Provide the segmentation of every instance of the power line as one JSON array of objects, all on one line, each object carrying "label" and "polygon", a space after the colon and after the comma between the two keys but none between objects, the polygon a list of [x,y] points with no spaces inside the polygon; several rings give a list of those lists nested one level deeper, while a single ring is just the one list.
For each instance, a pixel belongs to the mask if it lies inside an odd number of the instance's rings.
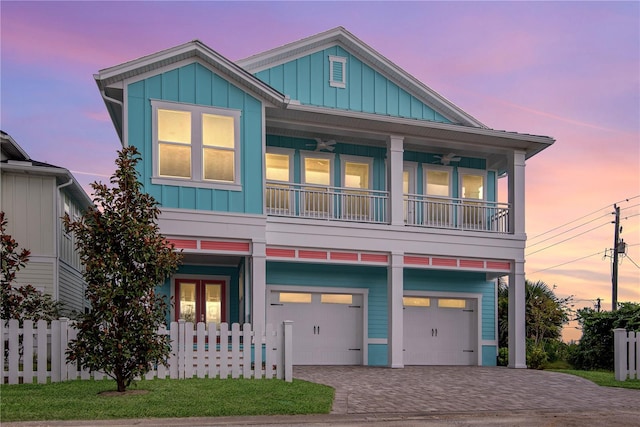
[{"label": "power line", "polygon": [[589,232],[610,224],[610,222],[607,222],[600,225],[583,232],[568,238],[555,243],[533,252],[525,255],[530,256],[537,253],[553,247],[570,240],[585,234]]},{"label": "power line", "polygon": [[585,259],[591,257],[605,253],[605,251],[601,251],[596,253],[579,258],[563,263],[550,267],[532,272],[532,273],[529,274],[534,274],[552,269],[565,265]]},{"label": "power line", "polygon": [[631,257],[627,254],[626,253],[625,258],[629,259],[629,261],[630,261],[639,269],[640,269],[640,265],[639,267],[634,260],[633,262],[633,258],[632,260]]},{"label": "power line", "polygon": [[596,218],[577,226],[570,229],[557,234],[545,239],[533,244],[527,246],[530,248],[537,245],[566,233],[572,231],[597,220],[610,215],[611,214],[607,213]]},{"label": "power line", "polygon": [[576,222],[580,220],[590,216],[604,209],[605,209],[614,204],[625,202],[636,199],[636,198],[640,198],[640,195],[637,195],[630,198],[627,198],[620,201],[614,203],[610,203],[588,214],[582,216],[576,219],[569,222],[553,228],[549,230],[537,235],[530,238],[529,240],[534,240],[540,237],[565,226]]}]

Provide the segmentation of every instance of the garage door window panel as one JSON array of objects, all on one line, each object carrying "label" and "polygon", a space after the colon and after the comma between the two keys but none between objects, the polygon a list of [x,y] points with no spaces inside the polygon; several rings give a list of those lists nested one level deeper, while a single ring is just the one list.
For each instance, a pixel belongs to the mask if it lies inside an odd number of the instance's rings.
[{"label": "garage door window panel", "polygon": [[345,304],[349,305],[353,303],[353,295],[345,294],[321,294],[321,303],[326,304]]},{"label": "garage door window panel", "polygon": [[279,294],[279,303],[293,303],[310,304],[312,301],[312,293],[285,293],[283,292]]}]

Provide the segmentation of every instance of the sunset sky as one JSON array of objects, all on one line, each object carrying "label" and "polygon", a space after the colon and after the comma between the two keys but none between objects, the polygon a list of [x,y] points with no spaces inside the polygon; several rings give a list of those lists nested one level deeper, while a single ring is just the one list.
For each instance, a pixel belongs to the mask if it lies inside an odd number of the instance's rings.
[{"label": "sunset sky", "polygon": [[[552,136],[557,143],[527,162],[527,280],[547,282],[560,297],[574,295],[576,308],[591,306],[601,297],[603,309],[611,309],[611,259],[603,259],[605,249],[613,247],[613,203],[620,205],[624,240],[629,248],[620,265],[618,301],[640,301],[640,2],[178,2],[14,2],[0,1],[1,27],[0,124],[34,159],[69,168],[84,186],[95,180],[104,180],[114,171],[114,160],[120,144],[92,75],[101,70],[196,38],[231,60],[237,60],[341,25],[403,69],[493,129]],[[567,330],[565,338],[580,338],[578,333]]]}]

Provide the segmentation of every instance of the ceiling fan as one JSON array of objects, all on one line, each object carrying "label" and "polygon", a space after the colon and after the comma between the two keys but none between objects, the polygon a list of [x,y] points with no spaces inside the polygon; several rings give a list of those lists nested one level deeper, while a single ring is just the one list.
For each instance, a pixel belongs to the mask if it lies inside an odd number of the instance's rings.
[{"label": "ceiling fan", "polygon": [[453,153],[450,153],[446,155],[435,155],[434,157],[440,160],[441,165],[449,165],[451,161],[452,162],[459,162],[461,159],[461,157],[457,156]]},{"label": "ceiling fan", "polygon": [[[320,138],[315,138],[316,143],[315,146],[315,150],[313,151],[320,151],[324,150],[332,152],[334,151],[336,142],[335,140],[328,140],[324,141]],[[307,146],[312,146],[315,144],[307,144]]]}]

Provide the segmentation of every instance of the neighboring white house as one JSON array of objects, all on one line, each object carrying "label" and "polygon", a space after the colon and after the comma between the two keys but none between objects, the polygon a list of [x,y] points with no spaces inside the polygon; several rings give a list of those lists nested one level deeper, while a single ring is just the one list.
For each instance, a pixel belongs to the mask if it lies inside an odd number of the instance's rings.
[{"label": "neighboring white house", "polygon": [[[251,322],[257,327],[287,319],[294,320],[294,364],[356,364],[398,367],[411,364],[495,365],[497,352],[497,278],[508,276],[510,287],[509,319],[510,367],[525,367],[524,281],[525,215],[525,161],[554,143],[552,138],[491,129],[394,64],[341,26],[234,63],[197,40],[99,71],[95,78],[123,146],[136,146],[144,159],[138,168],[144,189],[161,203],[160,231],[184,251],[184,265],[158,291],[176,302],[169,317],[201,321]],[[505,203],[498,196],[498,178],[506,180]]]},{"label": "neighboring white house", "polygon": [[65,212],[76,218],[93,203],[87,194],[67,169],[31,159],[12,137],[0,130],[1,152],[0,173],[0,210],[4,211],[8,223],[6,232],[16,240],[20,247],[31,250],[30,260],[25,268],[20,271],[15,279],[17,284],[30,284],[64,304],[64,309],[84,312],[88,306],[84,297],[85,283],[81,275],[82,267],[72,234],[65,233],[60,219]]}]

